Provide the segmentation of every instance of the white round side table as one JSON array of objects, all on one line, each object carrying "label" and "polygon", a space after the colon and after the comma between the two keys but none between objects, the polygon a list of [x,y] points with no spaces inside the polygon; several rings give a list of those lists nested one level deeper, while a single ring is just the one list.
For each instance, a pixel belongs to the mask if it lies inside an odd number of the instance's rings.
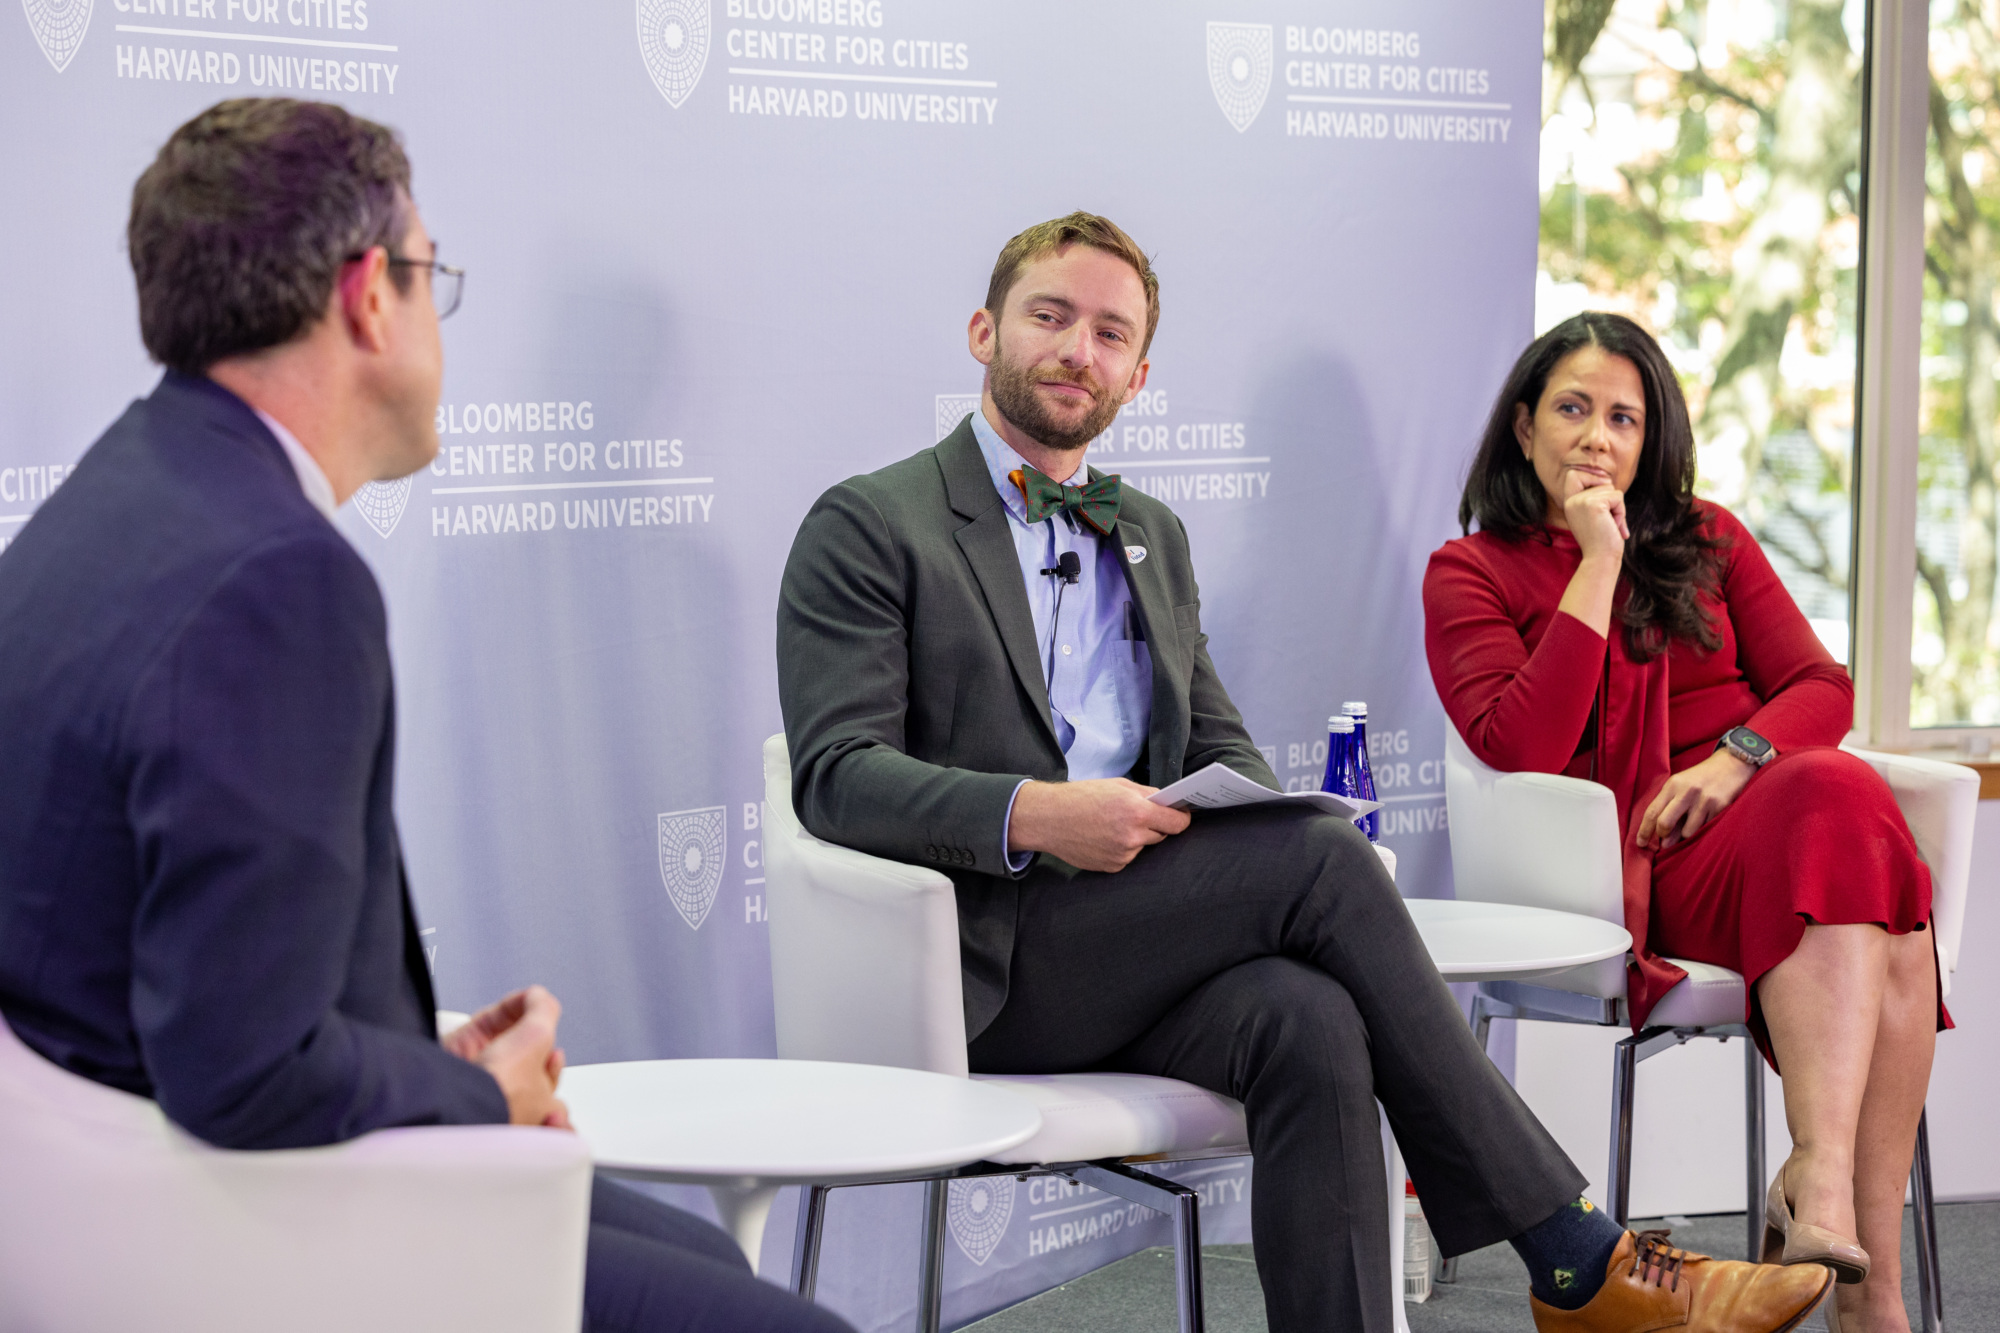
[{"label": "white round side table", "polygon": [[1623,927],[1601,919],[1541,908],[1454,900],[1408,899],[1405,904],[1441,975],[1451,983],[1497,980],[1529,981],[1623,954],[1631,947],[1631,936]]},{"label": "white round side table", "polygon": [[880,1066],[770,1059],[694,1059],[609,1063],[568,1068],[558,1090],[599,1168],[614,1176],[708,1186],[725,1224],[756,1269],[767,1215],[778,1188],[792,1184],[851,1184],[897,1179],[972,1163],[1025,1141],[1041,1128],[1041,1114],[1031,1102],[1004,1087],[917,1070]]}]

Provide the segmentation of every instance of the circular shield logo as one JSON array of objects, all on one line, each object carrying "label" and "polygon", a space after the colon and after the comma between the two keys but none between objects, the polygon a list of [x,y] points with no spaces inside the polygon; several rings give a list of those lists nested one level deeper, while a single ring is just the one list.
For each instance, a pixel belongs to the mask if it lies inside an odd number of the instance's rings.
[{"label": "circular shield logo", "polygon": [[24,10],[29,24],[44,54],[58,73],[63,72],[81,46],[88,29],[92,11],[92,0],[23,0]]},{"label": "circular shield logo", "polygon": [[1014,1205],[1017,1180],[1012,1176],[991,1176],[951,1181],[947,1209],[948,1227],[957,1245],[975,1265],[983,1266],[990,1258],[1008,1229]]},{"label": "circular shield logo", "polygon": [[952,433],[969,413],[980,411],[981,399],[980,394],[940,394],[935,396],[936,408],[935,438],[940,440]]},{"label": "circular shield logo", "polygon": [[412,486],[412,478],[406,477],[393,481],[370,481],[355,491],[352,501],[355,508],[369,525],[385,539],[391,535],[404,511]]},{"label": "circular shield logo", "polygon": [[698,929],[714,904],[724,869],[725,845],[724,807],[707,808],[665,813],[658,815],[658,858],[663,884],[674,906],[690,927]]},{"label": "circular shield logo", "polygon": [[1211,89],[1223,114],[1239,132],[1246,130],[1259,114],[1268,94],[1273,63],[1273,33],[1271,25],[1211,22],[1207,26],[1207,62]]},{"label": "circular shield logo", "polygon": [[677,109],[693,91],[704,70],[710,42],[711,26],[709,0],[637,0],[637,25],[640,50],[655,85],[671,106]]}]

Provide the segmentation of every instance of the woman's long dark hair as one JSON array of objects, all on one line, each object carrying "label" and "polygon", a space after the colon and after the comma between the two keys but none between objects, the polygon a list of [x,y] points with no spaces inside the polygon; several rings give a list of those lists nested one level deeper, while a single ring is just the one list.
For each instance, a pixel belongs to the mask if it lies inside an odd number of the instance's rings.
[{"label": "woman's long dark hair", "polygon": [[1517,404],[1536,412],[1555,367],[1574,351],[1593,346],[1629,361],[1638,371],[1646,396],[1644,438],[1636,474],[1625,496],[1629,539],[1622,566],[1628,594],[1618,612],[1631,653],[1644,661],[1664,650],[1670,639],[1681,638],[1711,652],[1720,646],[1721,637],[1697,599],[1698,592],[1713,592],[1717,575],[1714,552],[1726,543],[1705,533],[1692,499],[1697,464],[1688,411],[1675,374],[1655,340],[1632,320],[1612,313],[1586,312],[1567,319],[1534,341],[1521,356],[1496,401],[1468,476],[1458,513],[1462,530],[1469,533],[1474,519],[1482,530],[1514,542],[1546,533],[1548,497],[1514,430]]}]

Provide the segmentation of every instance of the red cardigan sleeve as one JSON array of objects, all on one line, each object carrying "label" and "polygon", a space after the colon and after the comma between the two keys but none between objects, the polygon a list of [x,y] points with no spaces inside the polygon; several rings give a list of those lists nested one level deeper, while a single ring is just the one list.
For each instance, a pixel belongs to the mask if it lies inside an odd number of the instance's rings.
[{"label": "red cardigan sleeve", "polygon": [[[1506,588],[1488,565],[1477,539],[1452,541],[1431,556],[1423,586],[1426,650],[1435,687],[1446,712],[1466,744],[1485,763],[1499,770],[1560,773],[1570,761],[1583,735],[1603,672],[1608,641],[1575,617],[1557,611],[1531,652],[1515,619],[1526,609],[1510,605]],[[1561,598],[1561,585],[1546,597],[1550,607]],[[1532,581],[1534,570],[1513,571]]]},{"label": "red cardigan sleeve", "polygon": [[1854,724],[1854,689],[1845,667],[1834,661],[1778,577],[1758,543],[1740,521],[1718,506],[1709,506],[1712,530],[1731,541],[1720,590],[1738,643],[1738,663],[1749,686],[1764,703],[1745,724],[1770,741],[1781,752],[1807,746],[1838,746]]}]

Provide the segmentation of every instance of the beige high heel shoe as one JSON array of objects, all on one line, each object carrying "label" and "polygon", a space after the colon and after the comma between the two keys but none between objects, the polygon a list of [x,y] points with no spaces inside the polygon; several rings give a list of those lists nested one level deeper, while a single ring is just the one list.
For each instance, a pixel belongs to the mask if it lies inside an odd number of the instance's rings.
[{"label": "beige high heel shoe", "polygon": [[[1824,1228],[1797,1220],[1791,1213],[1785,1190],[1785,1168],[1781,1167],[1768,1190],[1763,1262],[1787,1265],[1815,1263],[1831,1268],[1840,1284],[1855,1284],[1866,1280],[1871,1264],[1870,1256],[1859,1244]],[[1829,1327],[1837,1332],[1838,1317],[1831,1301],[1827,1302]]]}]

